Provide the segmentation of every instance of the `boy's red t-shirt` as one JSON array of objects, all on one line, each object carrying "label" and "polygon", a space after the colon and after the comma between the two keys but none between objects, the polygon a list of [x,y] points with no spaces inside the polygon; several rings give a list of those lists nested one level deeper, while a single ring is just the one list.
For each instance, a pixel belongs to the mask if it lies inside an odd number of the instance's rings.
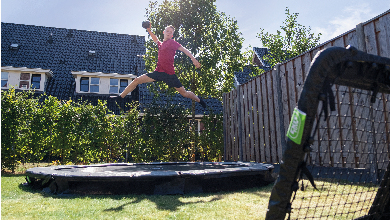
[{"label": "boy's red t-shirt", "polygon": [[177,49],[181,46],[179,43],[172,39],[162,42],[158,41],[157,43],[159,51],[158,52],[158,58],[157,67],[154,71],[160,72],[164,72],[170,75],[171,75],[175,74],[174,65],[174,57]]}]

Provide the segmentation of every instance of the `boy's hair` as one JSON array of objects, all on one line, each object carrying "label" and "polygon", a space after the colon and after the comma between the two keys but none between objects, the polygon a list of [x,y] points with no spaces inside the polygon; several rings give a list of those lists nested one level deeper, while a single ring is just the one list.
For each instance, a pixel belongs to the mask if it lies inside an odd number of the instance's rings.
[{"label": "boy's hair", "polygon": [[175,30],[175,29],[173,25],[170,25],[165,28],[169,28],[168,27],[173,29],[174,32]]}]

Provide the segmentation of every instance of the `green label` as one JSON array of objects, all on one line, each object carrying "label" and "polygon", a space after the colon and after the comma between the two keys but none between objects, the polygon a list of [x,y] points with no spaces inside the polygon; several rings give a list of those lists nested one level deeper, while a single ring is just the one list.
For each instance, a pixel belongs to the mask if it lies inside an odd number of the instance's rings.
[{"label": "green label", "polygon": [[292,116],[287,134],[287,138],[288,137],[294,142],[297,144],[301,144],[301,143],[303,132],[306,117],[306,113],[305,113],[301,111],[297,108],[295,108]]}]

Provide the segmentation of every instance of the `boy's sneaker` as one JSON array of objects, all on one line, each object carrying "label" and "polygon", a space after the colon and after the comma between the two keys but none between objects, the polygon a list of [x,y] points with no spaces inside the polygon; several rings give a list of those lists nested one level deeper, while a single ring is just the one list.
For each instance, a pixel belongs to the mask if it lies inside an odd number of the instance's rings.
[{"label": "boy's sneaker", "polygon": [[198,97],[200,100],[200,102],[199,102],[205,110],[207,107],[206,103],[204,102],[202,98]]}]

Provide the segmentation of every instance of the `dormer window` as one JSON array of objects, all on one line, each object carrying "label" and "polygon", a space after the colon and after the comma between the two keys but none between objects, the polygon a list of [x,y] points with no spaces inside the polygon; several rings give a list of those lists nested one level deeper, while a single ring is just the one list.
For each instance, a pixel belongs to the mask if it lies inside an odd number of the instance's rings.
[{"label": "dormer window", "polygon": [[9,66],[1,67],[2,72],[1,73],[1,89],[8,89],[12,87],[23,90],[32,89],[43,92],[45,89],[45,85],[48,78],[53,76],[50,70],[48,70],[37,68],[32,68],[20,67],[20,68]]},{"label": "dormer window", "polygon": [[75,71],[71,73],[76,79],[76,93],[86,93],[109,94],[120,94],[136,76],[131,74],[127,74],[109,73],[95,72]]}]

